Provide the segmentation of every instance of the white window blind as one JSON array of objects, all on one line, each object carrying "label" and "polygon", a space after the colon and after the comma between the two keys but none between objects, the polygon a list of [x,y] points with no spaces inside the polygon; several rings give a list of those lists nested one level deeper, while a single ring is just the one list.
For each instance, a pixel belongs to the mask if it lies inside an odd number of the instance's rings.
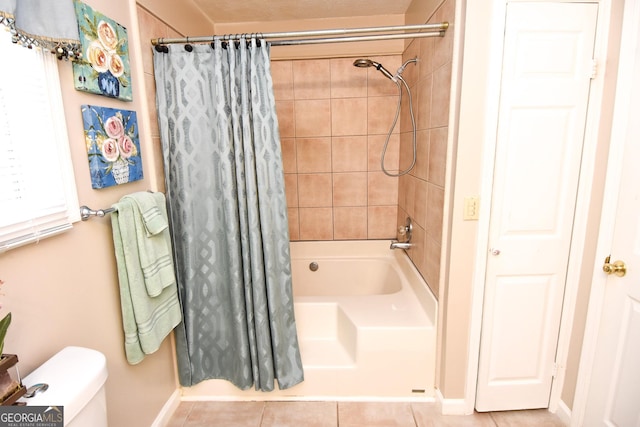
[{"label": "white window blind", "polygon": [[0,138],[0,252],[56,234],[71,228],[72,223],[79,220],[78,204],[69,147],[56,60],[54,55],[34,49],[27,49],[11,42],[10,34],[0,29]]}]

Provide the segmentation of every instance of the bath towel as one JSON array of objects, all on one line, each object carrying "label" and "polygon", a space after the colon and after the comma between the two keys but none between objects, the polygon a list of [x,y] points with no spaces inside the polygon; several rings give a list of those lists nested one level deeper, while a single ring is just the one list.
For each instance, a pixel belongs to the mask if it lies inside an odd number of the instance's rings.
[{"label": "bath towel", "polygon": [[164,288],[175,283],[175,275],[173,265],[165,199],[163,193],[139,192],[123,197],[120,203],[132,203],[133,213],[133,218],[126,218],[135,224],[135,237],[146,289],[149,296],[154,297],[159,295]]},{"label": "bath towel", "polygon": [[[167,227],[160,225],[157,216],[167,221],[165,199],[162,193],[144,193],[140,192],[124,197],[113,206],[116,210],[111,216],[120,292],[124,337],[125,356],[130,364],[138,364],[147,355],[157,351],[165,337],[180,323],[182,317],[177,292],[177,288],[171,255],[171,243]],[[169,265],[162,264],[158,269],[162,274],[151,274],[142,265],[156,265],[152,262],[155,255],[164,257],[167,250],[169,255]],[[149,292],[148,278],[161,281],[161,285],[154,283],[151,287],[155,292]],[[142,239],[163,239],[163,244],[153,244]],[[151,220],[145,227],[144,212],[149,213]],[[150,196],[153,199],[157,212],[151,207]],[[165,280],[169,276],[173,277],[171,281]]]}]

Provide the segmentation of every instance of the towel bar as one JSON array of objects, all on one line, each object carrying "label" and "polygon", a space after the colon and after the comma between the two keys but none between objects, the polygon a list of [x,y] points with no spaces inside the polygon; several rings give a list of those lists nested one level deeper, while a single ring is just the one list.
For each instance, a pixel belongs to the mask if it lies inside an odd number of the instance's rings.
[{"label": "towel bar", "polygon": [[86,221],[87,220],[92,216],[104,217],[108,214],[113,212],[117,210],[114,208],[110,208],[97,210],[93,210],[86,206],[81,206],[80,209],[80,213],[82,221]]}]

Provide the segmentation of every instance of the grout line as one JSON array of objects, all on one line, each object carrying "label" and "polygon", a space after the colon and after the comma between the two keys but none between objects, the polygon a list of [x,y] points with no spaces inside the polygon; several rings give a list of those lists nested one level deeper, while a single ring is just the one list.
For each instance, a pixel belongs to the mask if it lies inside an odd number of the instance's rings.
[{"label": "grout line", "polygon": [[267,403],[265,400],[262,405],[262,409],[260,419],[259,426],[262,426],[264,419],[265,412]]}]

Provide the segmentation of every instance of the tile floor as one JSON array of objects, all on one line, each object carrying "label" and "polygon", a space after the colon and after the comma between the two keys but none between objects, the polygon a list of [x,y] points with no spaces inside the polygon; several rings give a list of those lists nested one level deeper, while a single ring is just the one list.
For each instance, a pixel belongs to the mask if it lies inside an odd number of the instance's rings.
[{"label": "tile floor", "polygon": [[436,403],[329,402],[257,402],[182,402],[167,427],[401,427],[564,427],[558,417],[545,410],[514,411],[506,412],[478,413],[468,416],[442,416]]}]

